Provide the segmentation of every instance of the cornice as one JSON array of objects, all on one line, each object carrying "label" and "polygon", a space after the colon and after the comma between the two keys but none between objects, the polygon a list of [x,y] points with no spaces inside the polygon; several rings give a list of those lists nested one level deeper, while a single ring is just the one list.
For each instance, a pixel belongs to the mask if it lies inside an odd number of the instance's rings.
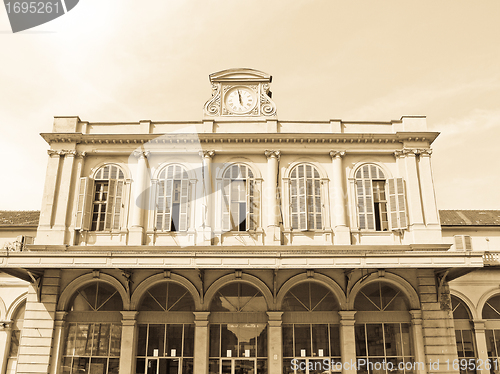
[{"label": "cornice", "polygon": [[159,144],[175,143],[179,144],[210,143],[281,143],[304,144],[330,144],[334,143],[345,144],[355,143],[362,144],[372,144],[416,142],[425,142],[430,145],[438,136],[439,132],[398,132],[396,133],[273,133],[212,133],[182,134],[178,133],[164,134],[93,134],[71,133],[41,133],[42,138],[48,143],[105,144],[142,144],[146,143]]}]

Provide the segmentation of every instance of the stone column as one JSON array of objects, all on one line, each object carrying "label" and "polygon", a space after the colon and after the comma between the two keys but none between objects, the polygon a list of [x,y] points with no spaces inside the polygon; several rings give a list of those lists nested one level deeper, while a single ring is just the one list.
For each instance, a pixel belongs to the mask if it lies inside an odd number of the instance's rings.
[{"label": "stone column", "polygon": [[8,359],[9,357],[10,346],[12,330],[12,321],[5,321],[0,324],[0,359],[1,359],[0,363],[1,373],[6,373]]},{"label": "stone column", "polygon": [[195,327],[194,358],[194,368],[193,372],[197,374],[208,374],[209,346],[209,326],[208,317],[211,312],[193,312],[195,317]]},{"label": "stone column", "polygon": [[345,154],[345,151],[330,151],[330,157],[332,158],[333,172],[333,181],[332,185],[333,191],[333,203],[334,231],[335,235],[334,242],[336,244],[347,245],[351,245],[350,235],[350,231],[347,226],[346,217],[346,211],[345,207],[346,203],[344,185],[344,171],[342,163],[342,158]]},{"label": "stone column", "polygon": [[403,149],[395,152],[396,159],[398,166],[400,176],[405,179],[407,205],[408,209],[409,227],[413,235],[414,242],[418,243],[427,242],[423,216],[419,178],[418,180],[417,160],[418,150],[414,149]]},{"label": "stone column", "polygon": [[267,217],[266,240],[266,244],[272,244],[277,245],[281,244],[281,234],[278,217],[279,218],[277,201],[278,189],[278,164],[281,151],[269,150],[264,151],[268,161],[268,172],[265,191],[265,200],[267,207]]},{"label": "stone column", "polygon": [[347,374],[349,373],[354,374],[356,373],[356,369],[355,365],[356,361],[355,327],[354,329],[355,321],[355,315],[356,311],[339,311],[340,318],[340,333],[341,355],[341,361],[344,366],[342,373]]},{"label": "stone column", "polygon": [[144,203],[144,193],[146,186],[147,174],[147,157],[149,156],[149,152],[139,151],[135,151],[134,156],[138,157],[138,163],[133,183],[134,187],[134,192],[131,205],[132,205],[132,212],[129,242],[130,245],[144,245]]},{"label": "stone column", "polygon": [[53,222],[54,206],[54,201],[57,181],[59,172],[59,168],[61,152],[54,150],[48,150],[49,160],[48,160],[46,176],[44,190],[42,200],[42,205],[40,215],[38,231],[35,240],[35,244],[49,244],[50,231]]},{"label": "stone column", "polygon": [[212,218],[214,213],[213,209],[212,182],[212,160],[215,154],[216,153],[212,150],[199,151],[203,161],[203,185],[202,198],[204,210],[202,213],[203,225],[201,230],[203,239],[202,244],[207,245],[211,245],[212,241]]},{"label": "stone column", "polygon": [[419,163],[419,167],[420,187],[422,195],[422,201],[425,220],[425,223],[427,227],[428,235],[430,234],[429,229],[432,230],[432,236],[436,242],[440,242],[442,238],[441,234],[439,214],[437,206],[431,166],[431,157],[432,149],[424,149],[420,150]]},{"label": "stone column", "polygon": [[283,371],[282,364],[283,366],[283,356],[282,349],[283,345],[282,338],[282,316],[283,312],[273,311],[267,313],[269,318],[268,321],[268,361],[269,373],[282,373]]},{"label": "stone column", "polygon": [[[488,355],[486,338],[485,331],[485,320],[474,320],[473,322],[477,353],[477,357],[478,362],[486,363],[488,359]],[[481,368],[476,370],[478,374],[487,374],[491,371],[486,370],[484,363]]]},{"label": "stone column", "polygon": [[414,344],[414,355],[416,363],[423,363],[417,365],[415,369],[415,374],[426,374],[425,351],[424,345],[424,341],[422,329],[422,314],[421,310],[410,310],[409,312],[411,316],[411,326],[412,330],[411,332]]},{"label": "stone column", "polygon": [[55,312],[54,333],[53,339],[52,352],[50,364],[50,374],[58,374],[60,371],[60,367],[62,360],[64,343],[65,339],[65,330],[66,324],[65,320],[67,313],[63,311]]},{"label": "stone column", "polygon": [[122,311],[122,326],[121,347],[120,351],[119,374],[131,374],[135,373],[136,355],[136,349],[137,343],[136,338],[137,332],[136,319],[137,311]]},{"label": "stone column", "polygon": [[[70,206],[68,206],[70,212],[76,212],[78,201],[77,202],[78,196],[78,190],[80,179],[82,176],[82,171],[86,154],[86,152],[76,152],[75,169],[75,177],[74,179],[76,183],[76,187],[73,192],[73,204]],[[75,216],[70,217],[69,244],[72,245],[78,245],[78,235],[74,229],[75,225]]]},{"label": "stone column", "polygon": [[67,227],[69,223],[67,219],[68,215],[68,208],[69,198],[71,190],[73,169],[76,152],[75,150],[64,150],[60,152],[64,157],[63,158],[62,167],[59,179],[59,188],[56,201],[56,207],[52,237],[53,241],[59,244],[69,244],[65,241],[66,237]]}]

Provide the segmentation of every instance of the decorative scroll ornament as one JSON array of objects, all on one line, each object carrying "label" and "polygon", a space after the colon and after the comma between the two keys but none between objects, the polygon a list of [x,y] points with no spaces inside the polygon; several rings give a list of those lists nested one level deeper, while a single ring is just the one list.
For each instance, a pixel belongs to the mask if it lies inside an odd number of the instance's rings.
[{"label": "decorative scroll ornament", "polygon": [[204,109],[205,114],[211,116],[216,116],[221,114],[221,89],[220,91],[221,86],[220,83],[212,83],[212,98],[205,104]]},{"label": "decorative scroll ornament", "polygon": [[267,158],[274,157],[279,160],[281,152],[282,151],[276,150],[266,150],[265,153],[265,155]]},{"label": "decorative scroll ornament", "polygon": [[261,88],[260,107],[262,115],[268,116],[272,116],[276,115],[276,106],[275,104],[268,95],[269,89],[269,84],[265,83],[267,84],[262,84]]},{"label": "decorative scroll ornament", "polygon": [[199,151],[200,156],[205,157],[203,158],[208,158],[212,159],[215,154],[215,151],[213,150],[201,150],[203,151]]},{"label": "decorative scroll ornament", "polygon": [[333,150],[329,152],[330,157],[333,159],[337,157],[341,158],[346,155],[346,151],[335,151]]}]

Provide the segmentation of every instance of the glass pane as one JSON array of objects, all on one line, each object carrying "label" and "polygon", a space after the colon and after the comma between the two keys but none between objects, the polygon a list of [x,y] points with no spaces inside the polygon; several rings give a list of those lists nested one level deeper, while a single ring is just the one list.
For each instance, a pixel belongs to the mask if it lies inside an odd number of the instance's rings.
[{"label": "glass pane", "polygon": [[184,324],[184,346],[183,357],[193,357],[194,355],[194,325],[190,324],[186,324],[185,326]]},{"label": "glass pane", "polygon": [[210,360],[209,361],[209,374],[219,374],[219,361],[218,359],[214,360],[212,359]]},{"label": "glass pane", "polygon": [[61,369],[62,374],[70,374],[71,372],[72,358],[70,357],[65,357],[63,360],[62,364]]},{"label": "glass pane", "polygon": [[235,374],[255,374],[255,361],[253,360],[235,360],[234,363],[235,368],[234,370]]},{"label": "glass pane", "polygon": [[221,363],[221,373],[224,374],[232,374],[231,367],[232,366],[232,362],[229,360],[223,360]]},{"label": "glass pane", "polygon": [[182,374],[193,374],[193,359],[191,358],[183,358],[182,363]]},{"label": "glass pane", "polygon": [[[238,343],[236,335],[228,329],[228,325],[221,325],[221,357],[237,357],[237,351]],[[234,329],[238,325],[231,325],[231,329]]]},{"label": "glass pane", "polygon": [[110,324],[106,324],[95,324],[93,334],[93,347],[92,351],[93,356],[108,356],[109,352],[110,334]]},{"label": "glass pane", "polygon": [[148,359],[147,362],[147,366],[146,370],[147,374],[157,374],[158,364],[158,359]]},{"label": "glass pane", "polygon": [[165,352],[165,356],[170,357],[180,357],[182,354],[182,340],[183,326],[180,324],[167,324],[167,332]]},{"label": "glass pane", "polygon": [[294,329],[295,335],[295,357],[307,357],[311,356],[311,325],[300,325],[296,324]]},{"label": "glass pane", "polygon": [[355,333],[356,351],[356,355],[359,356],[366,356],[367,352],[366,351],[366,344],[365,329],[365,325],[355,325]]},{"label": "glass pane", "polygon": [[335,357],[339,357],[341,354],[340,343],[340,339],[339,326],[337,325],[331,325],[330,328],[330,338],[331,356]]},{"label": "glass pane", "polygon": [[88,331],[94,326],[90,324],[78,324],[77,326],[75,342],[75,355],[80,356],[86,355],[90,357],[91,351],[91,332]]},{"label": "glass pane", "polygon": [[179,370],[180,362],[180,358],[176,358],[174,359],[160,359],[159,362],[159,373],[157,374],[178,374]]},{"label": "glass pane", "polygon": [[140,356],[146,356],[146,352],[147,334],[147,325],[138,325],[138,336],[137,355]]},{"label": "glass pane", "polygon": [[268,356],[267,345],[267,338],[268,340],[267,333],[267,326],[266,326],[258,337],[257,340],[257,357],[266,357]]},{"label": "glass pane", "polygon": [[[149,332],[147,348],[147,356],[154,357],[164,356],[164,349],[165,329],[165,325],[161,324],[162,325],[158,325],[151,324],[149,327]],[[180,338],[183,335],[179,335]]]},{"label": "glass pane", "polygon": [[220,325],[216,324],[217,325],[210,325],[210,357],[221,357],[220,352]]},{"label": "glass pane", "polygon": [[107,368],[107,359],[105,358],[96,358],[92,357],[91,359],[90,366],[90,374],[106,374]]},{"label": "glass pane", "polygon": [[321,357],[330,356],[329,345],[328,329],[328,325],[324,324],[320,324],[316,325],[312,325],[312,356],[317,357]]},{"label": "glass pane", "polygon": [[462,340],[463,345],[464,355],[466,357],[475,357],[475,353],[473,340],[472,331],[470,330],[462,330],[462,336],[463,342]]},{"label": "glass pane", "polygon": [[402,324],[401,324],[403,351],[404,356],[413,356],[412,343],[410,331],[410,324],[404,323]]},{"label": "glass pane", "polygon": [[264,359],[260,359],[258,360],[257,361],[257,374],[268,374],[267,362],[268,361]]},{"label": "glass pane", "polygon": [[283,352],[283,357],[292,357],[294,356],[293,351],[293,325],[286,324],[282,324],[282,330]]},{"label": "glass pane", "polygon": [[366,338],[368,349],[368,356],[384,356],[384,348],[383,339],[382,324],[366,324]]},{"label": "glass pane", "polygon": [[120,325],[112,324],[111,327],[111,337],[110,352],[110,356],[120,356],[121,344],[121,327]]},{"label": "glass pane", "polygon": [[136,374],[143,374],[145,373],[146,359],[144,358],[138,358],[136,362]]},{"label": "glass pane", "polygon": [[[73,355],[75,347],[76,324],[70,324],[68,330],[67,338],[66,340],[66,344],[65,355]],[[17,331],[13,331],[12,334],[13,338],[16,332]],[[12,352],[9,356],[13,356]],[[11,349],[13,344],[11,342]],[[15,355],[17,356],[17,351]]]},{"label": "glass pane", "polygon": [[75,374],[77,373],[80,374],[90,374],[89,369],[89,358],[77,357],[76,356],[73,360],[73,368],[72,372]]},{"label": "glass pane", "polygon": [[[401,339],[400,324],[390,324],[386,323],[384,326],[384,336],[386,352],[386,356],[403,356]],[[379,337],[382,338],[382,336]]]}]

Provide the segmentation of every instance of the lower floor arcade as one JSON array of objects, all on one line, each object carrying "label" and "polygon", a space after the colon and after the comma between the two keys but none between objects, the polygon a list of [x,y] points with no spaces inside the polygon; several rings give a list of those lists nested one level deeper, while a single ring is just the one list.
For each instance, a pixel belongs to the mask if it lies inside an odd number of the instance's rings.
[{"label": "lower floor arcade", "polygon": [[457,372],[499,373],[496,360],[500,352],[500,296],[500,288],[490,292],[480,308],[473,311],[459,292],[450,291],[446,282],[438,283],[433,269],[340,270],[332,269],[283,271],[263,270],[132,270],[74,270],[45,270],[39,286],[31,285],[24,303],[19,303],[22,313],[12,326],[23,326],[11,336],[20,336],[14,353],[8,356],[10,373],[91,374],[269,374],[317,374],[321,373],[414,374]]}]

